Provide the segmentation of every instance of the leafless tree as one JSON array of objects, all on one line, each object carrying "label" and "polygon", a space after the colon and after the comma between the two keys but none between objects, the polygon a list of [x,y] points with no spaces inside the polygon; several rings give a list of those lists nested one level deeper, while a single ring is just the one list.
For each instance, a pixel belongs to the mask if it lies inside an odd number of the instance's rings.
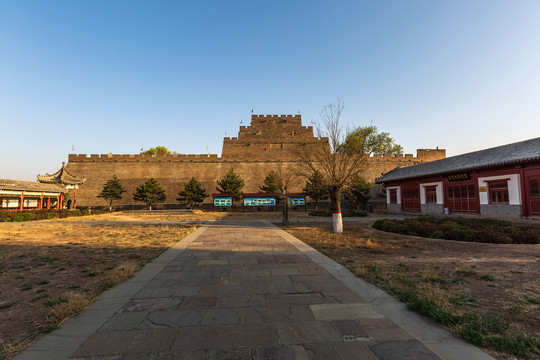
[{"label": "leafless tree", "polygon": [[298,159],[298,173],[307,177],[318,171],[323,175],[328,188],[333,210],[333,224],[334,232],[339,233],[343,232],[343,225],[341,211],[340,193],[348,184],[352,178],[365,170],[369,154],[349,148],[345,140],[352,131],[346,129],[339,123],[344,106],[342,100],[338,99],[337,103],[325,105],[320,113],[321,121],[316,126],[317,135],[321,140],[320,145],[308,148],[300,146],[296,148],[295,153]]}]

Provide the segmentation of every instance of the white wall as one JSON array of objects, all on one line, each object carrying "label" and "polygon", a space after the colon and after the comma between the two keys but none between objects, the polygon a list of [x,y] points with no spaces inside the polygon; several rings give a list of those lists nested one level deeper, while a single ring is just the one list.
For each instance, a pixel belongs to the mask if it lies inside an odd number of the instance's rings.
[{"label": "white wall", "polygon": [[[487,177],[478,177],[478,186],[485,186],[489,189],[487,182],[490,181],[508,179],[508,185],[509,205],[521,205],[521,194],[520,179],[519,174],[513,174],[509,175],[502,175]],[[479,192],[479,199],[481,205],[485,205],[489,204],[489,192]]]},{"label": "white wall", "polygon": [[432,186],[436,186],[436,198],[437,196],[436,203],[439,204],[443,204],[443,186],[442,182],[434,182],[430,183],[424,183],[420,184],[420,200],[421,204],[426,204],[425,187]]},{"label": "white wall", "polygon": [[400,186],[395,186],[391,187],[387,187],[386,191],[387,203],[388,204],[390,204],[390,190],[392,189],[396,189],[397,197],[397,204],[401,204],[401,191]]}]

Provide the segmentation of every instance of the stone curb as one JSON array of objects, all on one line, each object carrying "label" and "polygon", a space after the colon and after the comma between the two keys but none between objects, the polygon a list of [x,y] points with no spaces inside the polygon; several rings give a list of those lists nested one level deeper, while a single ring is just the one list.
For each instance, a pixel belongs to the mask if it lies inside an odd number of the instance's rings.
[{"label": "stone curb", "polygon": [[79,315],[64,322],[60,328],[46,335],[34,343],[13,359],[15,360],[53,360],[66,359],[75,351],[110,318],[115,314],[152,279],[205,231],[209,226],[204,225],[177,243],[145,266],[130,279],[108,291]]},{"label": "stone curb", "polygon": [[422,343],[442,359],[447,360],[494,360],[494,358],[473,345],[467,343],[425,317],[409,310],[405,305],[375,286],[357,277],[344,267],[306,244],[298,239],[267,221],[268,225],[276,228],[280,235],[300,251],[306,255],[370,304],[378,311],[398,325],[408,333]]}]

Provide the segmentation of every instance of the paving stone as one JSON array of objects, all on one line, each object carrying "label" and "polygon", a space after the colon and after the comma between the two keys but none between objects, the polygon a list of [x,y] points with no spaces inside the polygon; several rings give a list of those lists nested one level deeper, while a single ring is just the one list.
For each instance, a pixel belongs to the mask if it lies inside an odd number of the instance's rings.
[{"label": "paving stone", "polygon": [[349,319],[372,318],[384,318],[384,316],[375,310],[371,305],[363,303],[353,304],[319,304],[309,305],[314,315],[317,320],[332,320]]},{"label": "paving stone", "polygon": [[289,344],[298,344],[341,341],[341,337],[329,323],[317,321],[303,322],[298,321],[294,322],[288,322],[276,323],[276,327],[278,332],[280,343],[288,345]]},{"label": "paving stone", "polygon": [[202,309],[215,308],[219,301],[219,297],[186,297],[183,302],[179,305],[178,309]]},{"label": "paving stone", "polygon": [[[262,322],[278,322],[301,321],[314,321],[315,319],[308,305],[279,305],[281,306],[258,307],[253,310],[259,315]],[[243,310],[247,311],[248,309]]]},{"label": "paving stone", "polygon": [[194,326],[200,324],[203,318],[203,310],[163,310],[161,311],[155,311],[150,313],[147,318],[152,324],[157,325],[172,327]]},{"label": "paving stone", "polygon": [[167,351],[174,341],[176,336],[175,332],[170,329],[154,329],[152,330],[138,330],[122,331],[98,332],[91,336],[76,352],[71,355],[73,357],[107,355],[112,355],[125,353],[152,352]]},{"label": "paving stone", "polygon": [[216,360],[251,360],[251,354],[250,347],[237,347],[235,348],[218,349],[217,352]]},{"label": "paving stone", "polygon": [[269,306],[289,305],[294,304],[321,304],[326,302],[326,299],[323,298],[321,294],[313,294],[285,294],[271,295],[267,295],[267,302]]},{"label": "paving stone", "polygon": [[351,291],[323,291],[322,294],[325,298],[329,300],[328,303],[365,303],[366,301],[362,298],[356,294]]},{"label": "paving stone", "polygon": [[156,310],[161,309],[166,309],[175,307],[182,303],[183,299],[182,296],[178,298],[157,298],[147,299],[133,300],[125,304],[120,311],[121,313],[128,312],[147,312]]},{"label": "paving stone", "polygon": [[239,324],[240,322],[241,313],[234,309],[225,308],[223,309],[210,309],[205,311],[203,317],[201,324],[202,326],[209,325],[226,325]]},{"label": "paving stone", "polygon": [[177,336],[171,347],[171,351],[175,351],[185,349],[205,349],[234,347],[253,346],[261,346],[278,345],[278,340],[277,333],[273,324],[244,324],[242,325],[227,325],[205,326],[179,329]]},{"label": "paving stone", "polygon": [[399,359],[412,360],[439,360],[441,359],[437,356],[421,343],[418,341],[389,341],[375,344],[369,346],[373,353],[381,360],[395,360]]},{"label": "paving stone", "polygon": [[139,292],[133,299],[152,298],[178,297],[189,296],[193,296],[199,294],[200,286],[183,286],[179,287],[146,287]]},{"label": "paving stone", "polygon": [[336,352],[341,355],[344,360],[379,360],[371,350],[367,343],[349,342],[343,343],[335,343],[334,346]]},{"label": "paving stone", "polygon": [[339,320],[335,321],[330,321],[331,324],[341,336],[343,341],[368,341],[372,340],[368,332],[358,321],[352,320]]},{"label": "paving stone", "polygon": [[340,282],[334,277],[330,275],[299,275],[297,276],[291,276],[291,281],[295,284],[302,284],[309,288],[310,290],[315,292],[334,291],[350,291],[344,284]]},{"label": "paving stone", "polygon": [[304,347],[307,354],[309,360],[350,360],[348,359],[344,359],[337,351],[333,343],[323,343],[319,344],[305,344]]},{"label": "paving stone", "polygon": [[269,346],[267,347],[256,347],[252,349],[251,354],[251,360],[286,360],[295,359],[295,352],[292,348],[285,346]]},{"label": "paving stone", "polygon": [[262,295],[230,295],[228,296],[223,296],[220,300],[219,307],[229,307],[234,308],[239,307],[266,306],[266,297]]},{"label": "paving stone", "polygon": [[115,315],[110,319],[101,327],[99,331],[127,330],[131,330],[136,328],[146,317],[147,313],[145,312],[128,312],[124,313],[119,313]]},{"label": "paving stone", "polygon": [[300,274],[297,268],[278,268],[276,269],[271,269],[271,275],[275,276],[284,275],[296,275]]}]

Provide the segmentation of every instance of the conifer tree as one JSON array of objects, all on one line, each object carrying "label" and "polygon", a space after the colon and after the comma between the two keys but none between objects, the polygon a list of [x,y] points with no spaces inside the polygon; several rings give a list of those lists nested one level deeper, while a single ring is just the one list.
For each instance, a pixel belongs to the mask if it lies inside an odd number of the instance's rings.
[{"label": "conifer tree", "polygon": [[278,198],[281,198],[281,194],[284,187],[283,180],[280,175],[275,171],[273,170],[269,173],[268,173],[264,180],[264,185],[259,188],[262,192],[266,193],[270,193],[279,194]]},{"label": "conifer tree", "polygon": [[361,203],[364,208],[370,197],[370,190],[371,186],[369,182],[367,182],[364,178],[357,174],[352,178],[350,183],[346,189],[344,190],[344,194],[347,199],[355,202],[358,210]]},{"label": "conifer tree", "polygon": [[109,201],[109,211],[112,212],[112,203],[114,200],[118,200],[122,199],[122,193],[126,192],[126,189],[122,185],[116,175],[113,175],[113,179],[107,181],[98,197],[104,198],[104,199]]},{"label": "conifer tree", "polygon": [[234,169],[231,168],[229,172],[220,180],[216,181],[218,186],[216,190],[221,193],[229,193],[233,194],[234,199],[238,201],[241,199],[242,191],[243,186],[244,187],[245,183],[243,179],[238,175],[234,173]]},{"label": "conifer tree", "polygon": [[201,184],[193,177],[192,177],[189,182],[184,185],[184,190],[178,193],[179,197],[176,199],[182,203],[186,203],[191,208],[198,204],[203,202],[205,198],[210,196],[206,194],[206,190],[202,188]]},{"label": "conifer tree", "polygon": [[328,185],[325,183],[323,174],[316,170],[308,176],[305,186],[303,190],[305,192],[309,195],[308,196],[315,200],[316,204],[316,210],[318,210],[318,204],[319,200],[324,200],[328,198]]},{"label": "conifer tree", "polygon": [[138,187],[133,195],[133,199],[144,203],[149,206],[149,210],[152,210],[152,204],[157,203],[164,202],[166,199],[165,190],[161,186],[158,181],[152,178],[143,184]]}]

